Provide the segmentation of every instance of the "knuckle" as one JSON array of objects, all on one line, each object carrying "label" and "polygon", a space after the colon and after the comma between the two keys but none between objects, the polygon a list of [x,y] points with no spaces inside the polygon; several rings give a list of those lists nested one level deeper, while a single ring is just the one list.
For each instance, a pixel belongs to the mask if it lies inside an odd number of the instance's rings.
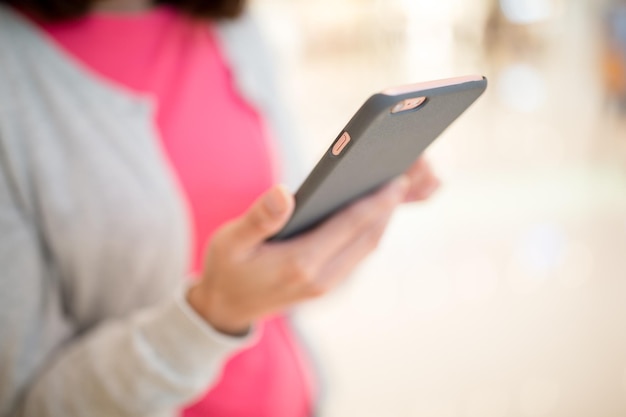
[{"label": "knuckle", "polygon": [[221,228],[215,232],[209,244],[210,250],[217,254],[223,254],[227,252],[228,243],[228,239],[227,232],[225,228]]},{"label": "knuckle", "polygon": [[266,217],[258,212],[249,214],[246,219],[247,221],[247,225],[252,229],[257,232],[264,233],[269,233],[271,228],[271,224]]},{"label": "knuckle", "polygon": [[391,194],[387,193],[380,203],[380,210],[385,212],[393,210],[399,203],[400,199],[398,194]]},{"label": "knuckle", "polygon": [[386,223],[375,225],[374,229],[370,232],[366,238],[366,246],[370,253],[371,252],[377,250],[380,246],[385,229]]},{"label": "knuckle", "polygon": [[234,232],[235,226],[234,222],[230,222],[216,230],[208,243],[205,253],[209,253],[214,257],[218,259],[228,260],[232,260],[236,257],[237,249]]},{"label": "knuckle", "polygon": [[363,241],[362,246],[365,254],[368,254],[376,250],[379,246],[380,239],[379,238],[376,233],[368,233],[367,235],[363,237]]},{"label": "knuckle", "polygon": [[294,256],[286,263],[284,271],[285,277],[287,281],[296,284],[303,284],[308,285],[308,283],[312,282],[314,278],[312,269],[309,262],[303,257],[298,257]]},{"label": "knuckle", "polygon": [[314,281],[312,282],[311,282],[307,289],[307,293],[309,298],[317,298],[322,296],[328,293],[329,291],[329,287],[318,281]]},{"label": "knuckle", "polygon": [[[374,228],[378,229],[379,228],[375,225],[387,216],[389,212],[393,209],[394,205],[389,199],[376,198],[369,201],[364,201],[355,206],[351,215],[352,219],[352,223],[355,229],[359,229],[363,231],[367,230],[371,230]],[[369,234],[371,232],[365,232]]]},{"label": "knuckle", "polygon": [[367,246],[370,252],[378,249],[380,245],[381,238],[380,234],[376,233],[368,237],[368,239]]},{"label": "knuckle", "polygon": [[380,217],[390,212],[396,207],[399,202],[394,196],[390,196],[387,192],[387,194],[376,194],[354,205],[352,214],[354,217],[355,221],[361,224],[369,224],[378,221]]},{"label": "knuckle", "polygon": [[350,213],[353,218],[353,223],[356,225],[365,225],[371,222],[377,212],[374,205],[371,201],[367,200],[366,201],[362,201],[354,205],[351,209],[351,213]]}]

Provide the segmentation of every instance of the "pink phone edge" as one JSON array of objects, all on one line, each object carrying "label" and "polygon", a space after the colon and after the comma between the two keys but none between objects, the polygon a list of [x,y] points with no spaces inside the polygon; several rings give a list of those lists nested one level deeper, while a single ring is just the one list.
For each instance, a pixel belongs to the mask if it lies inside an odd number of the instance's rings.
[{"label": "pink phone edge", "polygon": [[395,96],[420,91],[442,87],[458,85],[470,82],[482,81],[484,77],[480,75],[470,75],[468,76],[456,77],[419,83],[417,83],[388,88],[382,91],[381,94],[392,96]]}]

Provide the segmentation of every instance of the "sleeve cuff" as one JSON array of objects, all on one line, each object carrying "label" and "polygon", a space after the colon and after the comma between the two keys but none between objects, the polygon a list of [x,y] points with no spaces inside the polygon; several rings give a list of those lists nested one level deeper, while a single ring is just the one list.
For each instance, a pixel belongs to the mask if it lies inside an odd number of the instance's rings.
[{"label": "sleeve cuff", "polygon": [[203,319],[190,305],[187,300],[187,293],[190,287],[189,283],[180,287],[175,296],[175,302],[182,312],[198,329],[202,333],[212,340],[225,346],[231,346],[235,349],[248,347],[253,345],[258,341],[259,335],[259,327],[253,324],[245,336],[231,336],[218,331]]},{"label": "sleeve cuff", "polygon": [[252,327],[247,335],[240,337],[235,337],[223,334],[214,329],[199,316],[186,301],[186,287],[179,289],[173,299],[157,308],[143,315],[137,323],[140,336],[138,340],[148,356],[155,356],[161,364],[187,382],[197,387],[203,387],[219,375],[228,359],[240,351],[253,345],[258,341],[260,332],[257,326]]}]

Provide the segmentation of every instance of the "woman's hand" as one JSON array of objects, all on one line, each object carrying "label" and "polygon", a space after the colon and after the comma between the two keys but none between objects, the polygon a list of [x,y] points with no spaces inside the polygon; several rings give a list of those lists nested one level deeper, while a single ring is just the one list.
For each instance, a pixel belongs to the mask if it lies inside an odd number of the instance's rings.
[{"label": "woman's hand", "polygon": [[187,296],[190,304],[201,316],[217,330],[227,334],[237,335],[245,333],[253,321],[304,300],[324,294],[346,278],[359,262],[365,258],[377,245],[394,209],[406,199],[409,190],[411,199],[423,199],[430,192],[427,188],[432,187],[432,175],[425,165],[421,164],[373,194],[354,203],[314,229],[289,240],[281,242],[265,242],[285,225],[294,208],[294,197],[281,187],[275,187],[259,198],[245,214],[218,230],[212,239],[205,258],[205,267],[200,281],[191,288]]}]

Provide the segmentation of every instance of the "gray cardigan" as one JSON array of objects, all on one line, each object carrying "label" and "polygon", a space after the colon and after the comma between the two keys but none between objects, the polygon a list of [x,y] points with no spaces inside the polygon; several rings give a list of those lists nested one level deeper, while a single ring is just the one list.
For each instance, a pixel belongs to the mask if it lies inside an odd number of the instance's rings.
[{"label": "gray cardigan", "polygon": [[[199,394],[217,379],[225,360],[252,340],[224,337],[201,321],[184,301],[182,288],[188,252],[187,220],[180,195],[160,149],[153,122],[154,103],[92,73],[53,44],[30,23],[5,6],[0,6],[0,416],[167,416]],[[293,156],[284,121],[275,105],[269,71],[256,27],[249,17],[218,25],[219,38],[232,67],[240,89],[266,115],[284,153]],[[286,158],[285,172],[293,178],[297,165]]]}]

